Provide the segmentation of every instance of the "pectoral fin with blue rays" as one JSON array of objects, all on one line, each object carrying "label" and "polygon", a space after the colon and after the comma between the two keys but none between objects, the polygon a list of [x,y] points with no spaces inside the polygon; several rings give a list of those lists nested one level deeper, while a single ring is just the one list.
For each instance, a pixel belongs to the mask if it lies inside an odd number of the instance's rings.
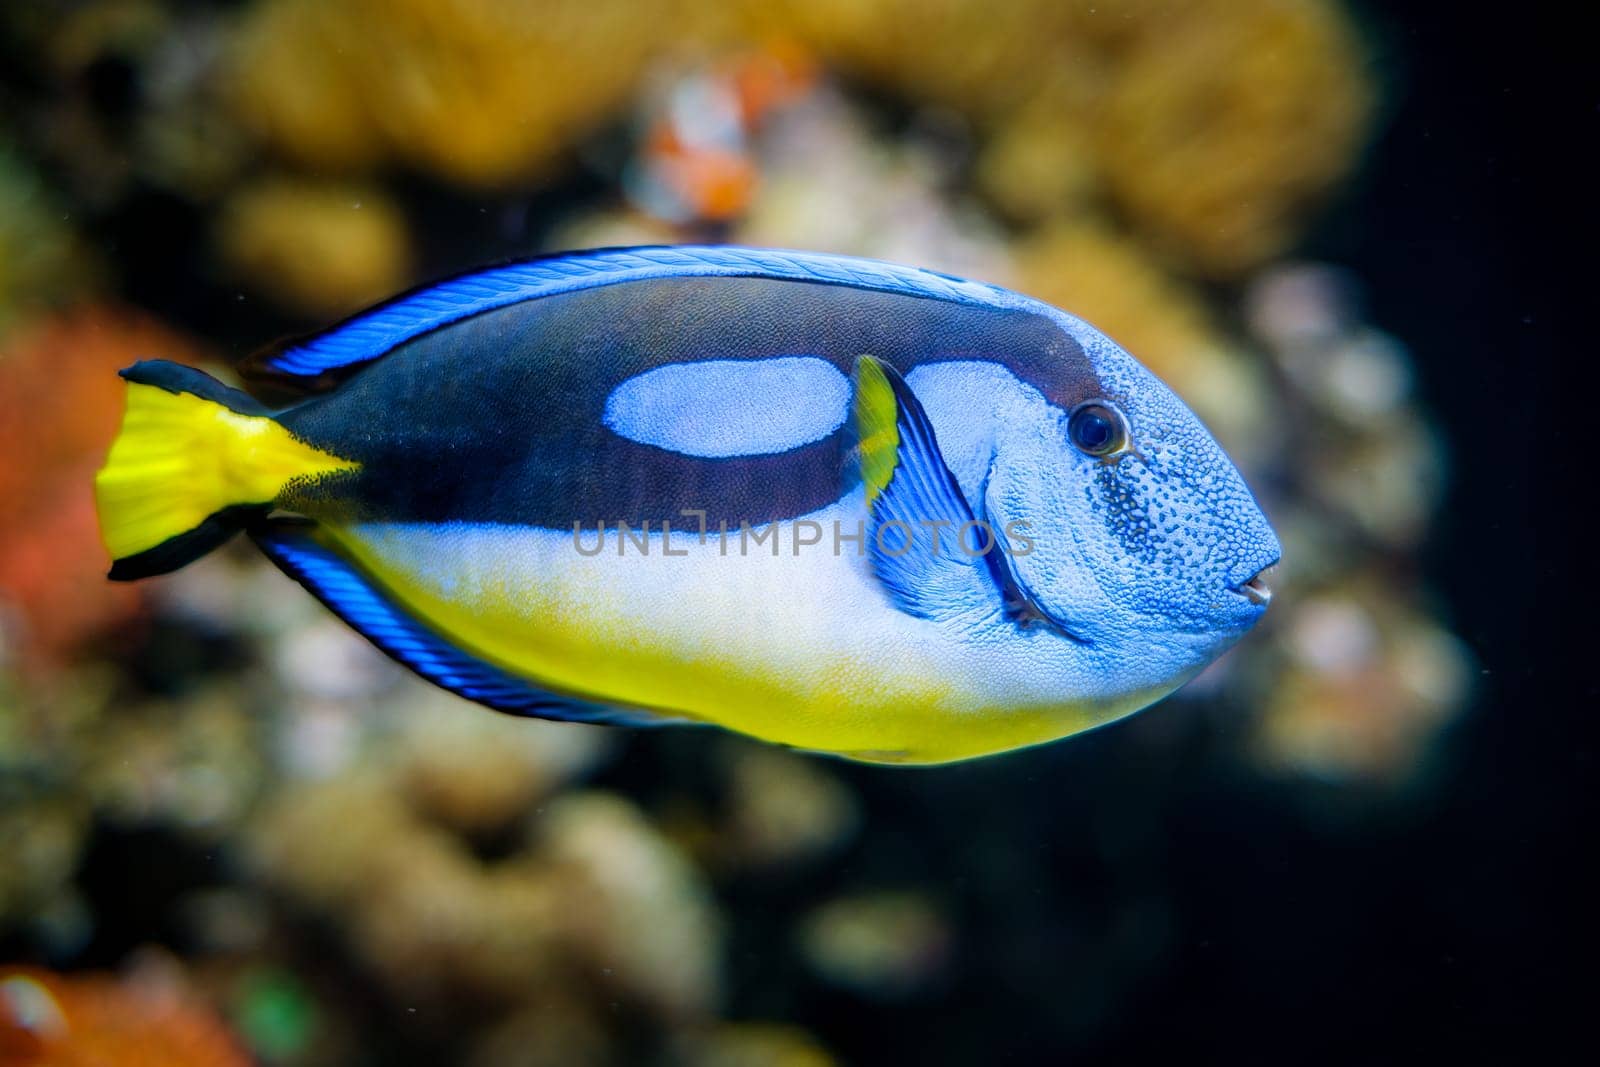
[{"label": "pectoral fin with blue rays", "polygon": [[1082,320],[1012,292],[913,268],[811,253],[678,246],[580,253],[486,269],[397,298],[311,339],[266,351],[244,367],[247,379],[295,399],[275,409],[190,369],[156,361],[130,368],[128,416],[96,485],[102,526],[118,580],[170,572],[242,531],[345,621],[425,679],[503,712],[624,725],[709,722],[779,743],[879,762],[930,763],[969,758],[1063,737],[1135,711],[1175,689],[1247,631],[1264,610],[1262,571],[1277,561],[1278,542],[1238,473],[1196,419],[1160,381]]}]

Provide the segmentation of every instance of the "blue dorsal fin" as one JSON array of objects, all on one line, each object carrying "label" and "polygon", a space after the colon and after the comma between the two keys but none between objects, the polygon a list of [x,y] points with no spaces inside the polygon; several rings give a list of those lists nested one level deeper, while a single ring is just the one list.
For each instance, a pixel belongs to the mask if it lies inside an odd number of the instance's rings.
[{"label": "blue dorsal fin", "polygon": [[546,692],[456,647],[418,621],[381,591],[378,585],[320,541],[313,527],[303,523],[272,523],[252,531],[252,537],[273,562],[312,593],[345,622],[385,653],[428,681],[465,698],[506,713],[564,721],[633,726],[654,726],[682,721],[638,711],[616,709]]},{"label": "blue dorsal fin", "polygon": [[584,289],[659,278],[704,276],[761,277],[841,285],[993,307],[1014,307],[1029,301],[999,288],[916,268],[857,258],[816,253],[721,246],[654,246],[581,252],[519,262],[460,275],[411,292],[355,316],[321,334],[251,357],[244,370],[259,378],[315,379],[329,372],[375,360],[403,342],[466,317],[522,301]]},{"label": "blue dorsal fin", "polygon": [[860,445],[863,483],[870,512],[868,547],[875,574],[894,603],[907,614],[930,619],[1006,617],[1007,603],[994,558],[999,550],[985,524],[979,524],[958,483],[941,456],[934,430],[915,394],[893,368],[869,355],[857,360],[854,413]]}]

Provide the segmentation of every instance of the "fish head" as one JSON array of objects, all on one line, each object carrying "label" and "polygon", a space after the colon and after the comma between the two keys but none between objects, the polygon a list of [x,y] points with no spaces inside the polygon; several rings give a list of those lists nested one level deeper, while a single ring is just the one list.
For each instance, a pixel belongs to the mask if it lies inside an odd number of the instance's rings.
[{"label": "fish head", "polygon": [[1026,610],[1096,650],[1124,692],[1174,689],[1216,657],[1261,619],[1271,595],[1268,570],[1280,560],[1279,540],[1238,470],[1197,417],[1161,380],[1106,337],[1081,321],[1062,316],[1094,373],[1068,404],[1053,403],[1037,390],[1021,389],[1003,401],[993,423],[993,448],[982,494],[988,521],[1011,542],[1005,561]]}]

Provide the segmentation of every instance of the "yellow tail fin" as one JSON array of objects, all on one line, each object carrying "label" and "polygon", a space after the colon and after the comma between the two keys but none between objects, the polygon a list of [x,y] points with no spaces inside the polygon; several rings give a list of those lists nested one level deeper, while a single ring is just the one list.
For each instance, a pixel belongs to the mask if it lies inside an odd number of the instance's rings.
[{"label": "yellow tail fin", "polygon": [[222,543],[240,527],[245,517],[268,510],[290,482],[353,469],[358,465],[312,447],[292,435],[252,399],[191,368],[160,361],[140,363],[122,373],[129,381],[124,423],[96,480],[96,500],[103,539],[115,563],[110,576],[122,580],[173,570]]}]

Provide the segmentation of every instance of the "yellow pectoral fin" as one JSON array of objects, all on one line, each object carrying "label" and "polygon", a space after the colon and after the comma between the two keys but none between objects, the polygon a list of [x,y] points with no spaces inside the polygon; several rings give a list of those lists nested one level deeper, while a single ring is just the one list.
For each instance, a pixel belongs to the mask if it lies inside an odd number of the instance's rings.
[{"label": "yellow pectoral fin", "polygon": [[896,467],[899,438],[897,422],[897,405],[892,386],[880,362],[875,357],[863,355],[857,361],[855,377],[855,399],[853,409],[858,441],[860,470],[869,506],[887,486]]}]

